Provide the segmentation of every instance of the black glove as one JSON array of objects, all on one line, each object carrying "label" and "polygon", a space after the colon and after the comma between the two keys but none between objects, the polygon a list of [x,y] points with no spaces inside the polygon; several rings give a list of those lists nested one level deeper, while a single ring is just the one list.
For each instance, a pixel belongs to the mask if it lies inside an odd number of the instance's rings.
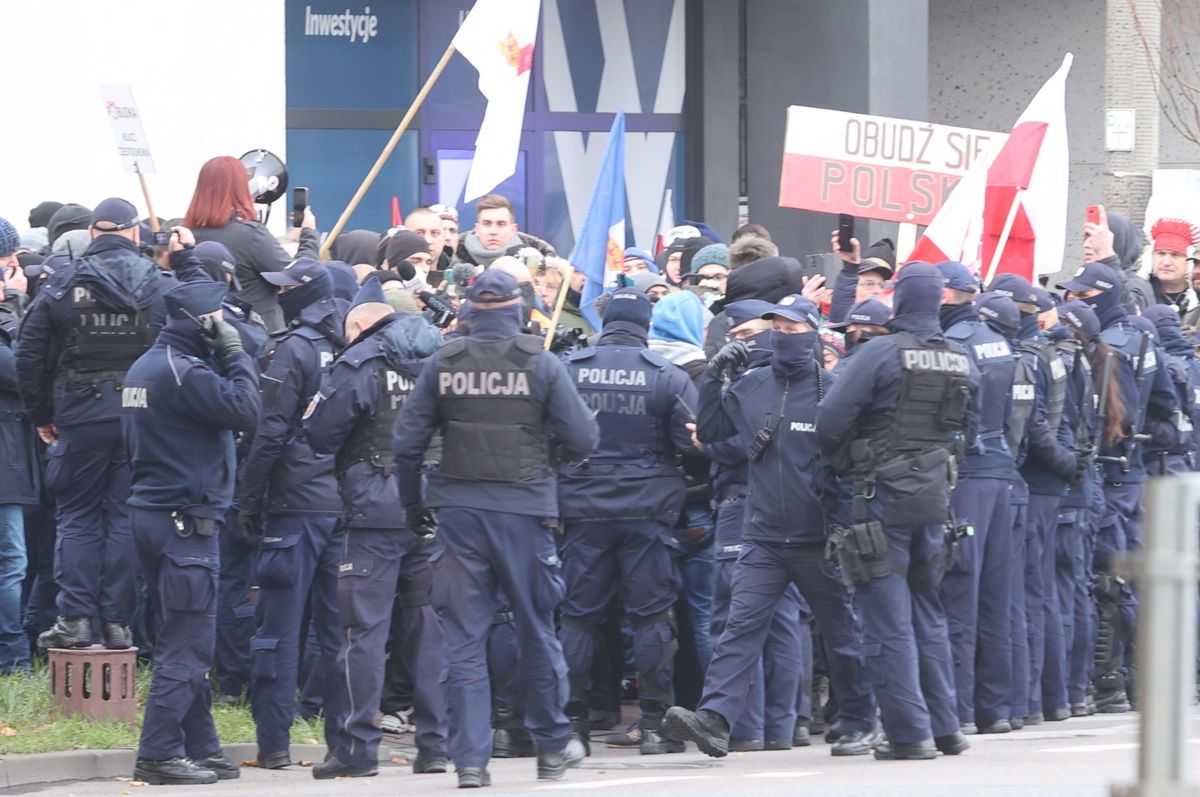
[{"label": "black glove", "polygon": [[420,508],[406,511],[406,523],[408,530],[425,541],[432,541],[437,535],[437,520],[431,509]]},{"label": "black glove", "polygon": [[1070,478],[1070,484],[1077,486],[1083,483],[1094,465],[1091,449],[1075,450],[1075,468],[1074,472]]},{"label": "black glove", "polygon": [[239,514],[239,524],[244,543],[252,544],[259,538],[265,534],[265,525],[262,513],[241,511]]},{"label": "black glove", "polygon": [[202,320],[202,331],[214,351],[223,363],[228,363],[233,356],[244,351],[240,336],[236,328],[231,324],[223,320],[219,320],[211,316],[205,316]]},{"label": "black glove", "polygon": [[739,340],[731,340],[724,345],[711,359],[708,365],[708,371],[719,378],[739,373],[749,361],[749,350],[745,343]]}]

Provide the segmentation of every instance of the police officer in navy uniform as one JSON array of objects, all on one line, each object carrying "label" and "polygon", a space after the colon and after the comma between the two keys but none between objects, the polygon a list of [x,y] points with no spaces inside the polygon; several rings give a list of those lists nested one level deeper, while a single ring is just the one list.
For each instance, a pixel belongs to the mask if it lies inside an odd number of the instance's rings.
[{"label": "police officer in navy uniform", "polygon": [[677,629],[673,608],[681,581],[673,552],[679,547],[670,531],[683,505],[687,485],[675,462],[677,456],[699,457],[691,442],[692,409],[698,404],[696,390],[686,372],[646,348],[653,305],[644,293],[630,288],[614,291],[604,310],[604,328],[596,346],[567,355],[566,362],[571,381],[595,414],[600,427],[600,443],[588,458],[560,463],[558,477],[559,514],[566,528],[562,554],[566,593],[563,603],[561,637],[572,689],[567,712],[586,747],[591,671],[600,629],[610,604],[619,594],[633,630],[633,654],[638,667],[642,754],[683,752],[685,744],[662,735],[662,714],[674,701],[673,679]]},{"label": "police officer in navy uniform", "polygon": [[[92,618],[100,620],[104,643],[110,650],[130,647],[135,598],[135,565],[127,505],[131,478],[120,430],[121,393],[126,371],[152,344],[164,321],[163,296],[177,281],[139,253],[138,217],[133,204],[113,197],[100,203],[92,215],[90,230],[92,241],[83,257],[58,269],[39,293],[24,319],[16,352],[21,393],[42,441],[48,444],[47,487],[56,500],[58,536],[55,557],[55,578],[59,587],[59,619],[39,640],[39,647],[88,647],[92,642]],[[188,256],[176,235],[171,242],[173,262]]]},{"label": "police officer in navy uniform", "polygon": [[[397,475],[410,528],[427,528],[433,524],[433,509],[445,551],[435,564],[435,603],[439,606],[446,637],[446,699],[452,707],[449,748],[457,769],[460,788],[490,784],[487,766],[492,741],[486,643],[498,606],[497,587],[507,599],[519,635],[525,723],[538,748],[538,778],[557,779],[586,756],[582,743],[573,738],[564,710],[568,695],[567,669],[554,626],[554,613],[563,597],[564,588],[554,532],[558,514],[556,483],[550,453],[556,445],[562,459],[580,459],[590,454],[598,442],[598,425],[559,360],[543,349],[542,339],[519,334],[522,310],[520,287],[511,275],[489,269],[475,279],[468,292],[472,320],[468,334],[447,343],[426,367],[402,409],[395,430]],[[421,490],[421,466],[430,438],[440,429],[443,440],[441,463],[428,473],[426,493]]]},{"label": "police officer in navy uniform", "polygon": [[[314,453],[301,426],[303,414],[323,375],[345,343],[343,324],[346,301],[333,299],[333,281],[325,266],[313,258],[298,258],[281,271],[264,273],[264,279],[280,288],[279,301],[288,329],[271,344],[261,379],[263,409],[241,475],[237,501],[245,539],[258,539],[256,629],[250,644],[252,661],[251,708],[255,719],[259,767],[275,770],[289,765],[289,733],[294,717],[302,623],[308,603],[308,624],[314,626],[326,706],[336,703],[328,694],[336,687],[336,658],[342,634],[337,611],[337,571],[342,545],[339,522],[342,511],[331,455]],[[332,747],[333,716],[326,714],[326,736]]]},{"label": "police officer in navy uniform", "polygon": [[960,731],[954,686],[954,670],[945,614],[938,596],[938,584],[947,564],[948,526],[952,523],[949,496],[957,463],[966,447],[974,444],[978,413],[979,375],[963,348],[946,339],[937,321],[945,279],[935,266],[916,262],[901,267],[895,287],[891,334],[867,342],[827,393],[817,413],[817,431],[822,451],[841,473],[854,473],[854,494],[850,506],[850,525],[840,530],[837,555],[847,581],[854,585],[856,606],[862,614],[868,674],[880,705],[887,741],[875,749],[876,759],[925,759],[964,752],[968,744]]},{"label": "police officer in navy uniform", "polygon": [[[730,719],[730,752],[788,749],[811,744],[809,728],[811,710],[798,718],[797,693],[808,693],[811,685],[804,683],[804,662],[812,656],[812,637],[809,623],[800,619],[811,612],[793,583],[778,600],[770,622],[760,662],[752,670],[744,705],[738,716]],[[715,574],[713,592],[711,633],[714,640],[719,639],[729,620],[732,598],[732,581],[742,547],[749,491],[749,463],[746,457],[746,443],[739,434],[723,440],[698,444],[714,463],[713,492],[717,504],[715,528]],[[725,305],[724,312],[730,322],[729,339],[742,341],[748,348],[747,369],[770,367],[770,353],[771,321],[761,317],[771,312],[775,306],[762,300],[742,300]]]},{"label": "police officer in navy uniform", "polygon": [[166,294],[168,321],[153,347],[133,364],[122,384],[123,431],[133,475],[129,501],[132,530],[140,567],[159,615],[159,629],[134,778],[153,784],[209,783],[239,776],[239,769],[222,753],[211,714],[211,695],[207,675],[213,664],[219,559],[216,529],[233,499],[235,470],[234,431],[252,429],[260,411],[258,374],[252,359],[244,352],[236,328],[221,319],[221,301],[227,289],[220,283],[198,281],[183,283]]},{"label": "police officer in navy uniform", "polygon": [[1179,402],[1179,410],[1176,415],[1166,418],[1151,418],[1148,430],[1152,437],[1143,458],[1149,473],[1153,475],[1162,475],[1186,472],[1197,468],[1196,450],[1197,444],[1196,425],[1200,418],[1200,381],[1193,343],[1184,338],[1178,315],[1170,305],[1156,304],[1146,309],[1141,317],[1154,325],[1157,339],[1159,343],[1158,354]]},{"label": "police officer in navy uniform", "polygon": [[343,636],[338,654],[336,704],[324,708],[333,726],[330,758],[313,768],[313,778],[362,777],[377,774],[377,754],[382,732],[376,721],[383,685],[386,650],[395,602],[399,604],[403,628],[401,646],[414,680],[414,719],[418,752],[412,768],[417,774],[446,772],[446,706],[438,680],[444,661],[442,630],[431,601],[431,558],[439,548],[424,530],[405,518],[397,488],[397,468],[390,445],[392,428],[426,360],[440,345],[440,333],[419,316],[398,314],[387,304],[379,281],[369,278],[358,292],[345,320],[345,337],[351,344],[338,358],[305,413],[304,432],[314,451],[332,455],[344,509],[346,531],[337,584]]},{"label": "police officer in navy uniform", "polygon": [[694,741],[703,753],[720,758],[727,754],[731,727],[743,708],[752,673],[761,658],[772,614],[789,584],[795,584],[812,610],[826,648],[839,709],[841,737],[832,742],[832,755],[868,754],[879,741],[874,700],[864,672],[862,629],[854,613],[848,592],[825,554],[827,541],[826,518],[841,497],[838,486],[828,473],[817,442],[817,404],[837,382],[813,356],[819,322],[817,310],[808,299],[796,294],[785,297],[764,316],[773,320],[771,368],[754,368],[723,392],[726,371],[744,366],[750,355],[743,341],[728,342],[710,362],[702,386],[697,434],[701,443],[725,440],[735,433],[746,441],[750,470],[747,523],[731,587],[732,602],[726,628],[717,642],[705,681],[704,695],[695,713],[677,705],[667,713],[667,730],[674,736]]},{"label": "police officer in navy uniform", "polygon": [[1079,299],[1094,310],[1102,326],[1100,338],[1116,352],[1113,364],[1125,412],[1122,438],[1114,442],[1105,441],[1098,458],[1102,465],[1105,505],[1096,538],[1093,561],[1096,576],[1093,591],[1099,617],[1093,675],[1097,710],[1101,713],[1124,713],[1131,709],[1126,688],[1128,670],[1126,656],[1132,645],[1135,599],[1131,587],[1112,571],[1112,555],[1141,548],[1141,498],[1146,476],[1140,436],[1151,407],[1158,416],[1165,417],[1178,410],[1178,401],[1169,385],[1156,380],[1157,362],[1147,335],[1133,327],[1121,302],[1122,284],[1119,277],[1103,263],[1088,263],[1057,288],[1067,291],[1067,299]]},{"label": "police officer in navy uniform", "polygon": [[846,352],[839,360],[834,369],[835,374],[843,370],[847,361],[871,338],[889,334],[886,325],[891,316],[891,308],[878,300],[868,298],[851,306],[844,319],[839,322],[826,324],[826,328],[842,333]]},{"label": "police officer in navy uniform", "polygon": [[[980,375],[980,414],[978,435],[959,465],[959,478],[950,501],[956,521],[972,525],[975,536],[959,545],[939,589],[946,610],[955,665],[955,684],[959,721],[966,729],[978,723],[986,728],[1010,714],[1008,705],[1011,650],[1009,635],[1009,585],[1013,563],[1010,539],[1009,484],[1015,461],[1005,438],[1010,418],[1015,367],[1014,352],[1003,335],[991,328],[972,300],[978,291],[977,279],[961,263],[947,262],[937,265],[946,280],[939,320],[947,338],[959,344],[974,363]],[[1012,301],[997,296],[1008,305],[1000,309],[984,304],[996,313],[1007,309],[1015,326],[1017,310]]]}]

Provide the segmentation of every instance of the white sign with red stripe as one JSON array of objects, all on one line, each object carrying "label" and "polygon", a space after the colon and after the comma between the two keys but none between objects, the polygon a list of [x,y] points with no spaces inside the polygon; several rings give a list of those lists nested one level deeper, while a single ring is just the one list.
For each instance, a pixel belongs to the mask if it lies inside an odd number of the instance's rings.
[{"label": "white sign with red stripe", "polygon": [[831,213],[846,213],[858,217],[928,225],[956,183],[978,159],[989,160],[1005,141],[1008,134],[901,119],[798,106],[788,107],[779,206]]}]

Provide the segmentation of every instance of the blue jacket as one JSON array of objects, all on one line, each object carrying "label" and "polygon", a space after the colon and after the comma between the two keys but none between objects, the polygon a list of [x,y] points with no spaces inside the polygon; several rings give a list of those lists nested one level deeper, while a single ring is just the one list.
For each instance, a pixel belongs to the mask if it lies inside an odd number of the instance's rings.
[{"label": "blue jacket", "polygon": [[966,304],[957,309],[942,321],[946,338],[955,341],[964,348],[980,373],[980,414],[978,434],[974,445],[967,448],[965,457],[959,465],[959,472],[962,477],[1010,479],[1014,465],[1014,454],[1009,449],[1004,436],[1012,408],[1012,390],[1015,370],[1014,353],[1007,340],[980,320],[974,304]]},{"label": "blue jacket", "polygon": [[[1140,407],[1145,409],[1141,431],[1146,431],[1148,419],[1168,417],[1179,408],[1178,401],[1169,379],[1161,372],[1153,344],[1147,347],[1147,359],[1140,391],[1136,378],[1136,361],[1141,348],[1141,337],[1144,333],[1136,329],[1125,319],[1110,324],[1101,333],[1102,339],[1117,351],[1114,366],[1125,407],[1124,429],[1132,430]],[[1132,483],[1145,481],[1146,475],[1142,452],[1143,447],[1140,442],[1133,446],[1129,459],[1130,470],[1124,473],[1118,464],[1108,463],[1103,464],[1105,480],[1110,483]],[[1113,446],[1102,445],[1101,455],[1120,456],[1130,453],[1122,440]]]},{"label": "blue jacket", "polygon": [[691,413],[698,403],[697,392],[686,372],[646,348],[646,338],[640,334],[608,324],[596,347],[571,353],[565,360],[569,377],[596,415],[601,432],[598,445],[590,458],[561,462],[558,474],[559,515],[565,520],[653,519],[668,525],[674,524],[684,504],[686,482],[676,466],[676,457],[698,458],[685,425],[693,420]]},{"label": "blue jacket", "polygon": [[249,354],[239,353],[224,371],[213,360],[199,333],[172,328],[161,332],[154,346],[130,367],[122,392],[122,423],[126,449],[133,477],[129,505],[146,509],[183,510],[201,517],[221,519],[232,503],[236,468],[233,432],[253,429],[261,407],[257,369]]},{"label": "blue jacket", "polygon": [[72,306],[72,297],[75,287],[86,289],[94,299],[99,313],[142,313],[152,330],[160,329],[165,321],[163,294],[177,284],[175,276],[161,270],[152,262],[142,257],[132,242],[117,235],[102,235],[92,242],[82,259],[71,262],[56,271],[29,307],[21,327],[16,354],[21,393],[35,427],[50,424],[66,425],[115,420],[121,416],[121,399],[118,379],[104,379],[95,384],[70,379],[60,363],[70,330],[80,327],[82,314]]},{"label": "blue jacket", "polygon": [[749,496],[744,539],[789,544],[823,543],[827,537],[826,508],[840,498],[838,486],[826,469],[816,434],[817,408],[820,392],[830,390],[837,380],[832,374],[825,373],[814,360],[811,369],[806,369],[799,377],[785,378],[768,365],[750,369],[722,393],[722,382],[706,372],[701,384],[698,437],[705,444],[720,444],[735,435],[749,442],[765,428],[773,428],[773,435],[760,460],[749,464]]},{"label": "blue jacket", "polygon": [[[437,382],[437,358],[436,354],[426,366],[402,409],[395,428],[395,457],[401,497],[407,511],[422,507],[460,507],[550,518],[558,517],[557,490],[554,476],[534,482],[469,482],[442,475],[435,469],[428,473],[425,497],[422,501],[420,476],[423,459],[430,440],[442,425]],[[549,352],[541,352],[536,360],[531,387],[532,399],[543,408],[549,445],[561,447],[564,458],[581,459],[591,453],[598,441],[598,427],[591,411],[577,393],[563,363]],[[473,313],[467,339],[501,340],[519,335],[518,321],[494,311]]]},{"label": "blue jacket", "polygon": [[269,355],[269,363],[261,376],[262,394],[262,412],[242,473],[238,496],[239,510],[256,515],[265,509],[274,514],[340,516],[343,508],[334,473],[334,457],[313,451],[302,427],[302,416],[311,398],[317,393],[322,375],[333,363],[336,353],[344,346],[343,321],[347,304],[344,300],[322,299],[304,308],[290,330],[280,336]]},{"label": "blue jacket", "polygon": [[[1053,378],[1036,354],[1021,350],[1020,355],[1036,369],[1035,405],[1027,427],[1026,458],[1019,466],[1021,475],[1031,495],[1064,496],[1076,466],[1072,425],[1067,420],[1065,410],[1077,400],[1069,377],[1067,380],[1063,419],[1056,431],[1050,428],[1047,418],[1047,398],[1050,394]],[[1018,339],[1044,343],[1048,339],[1038,330],[1036,317],[1031,316],[1022,320],[1022,330]]]},{"label": "blue jacket", "polygon": [[[440,333],[420,316],[390,314],[368,329],[341,354],[329,370],[303,421],[304,433],[313,450],[329,456],[331,469],[334,462],[333,456],[348,442],[353,434],[372,423],[378,410],[381,393],[379,382],[380,366],[396,374],[397,383],[409,388],[415,383],[427,359],[440,343]],[[337,483],[348,526],[355,528],[404,528],[406,524],[396,478],[364,460],[349,466]],[[390,440],[380,437],[380,446],[386,448]]]},{"label": "blue jacket", "polygon": [[[898,406],[903,378],[898,341],[893,334],[871,339],[862,345],[821,403],[817,416],[817,432],[822,453],[830,461],[842,460],[850,443],[857,438],[860,420],[878,413],[891,413]],[[911,314],[893,318],[887,325],[894,332],[909,332],[922,342],[944,340],[936,314]],[[967,449],[974,444],[978,426],[980,377],[977,369],[971,361],[970,399],[963,436]]]},{"label": "blue jacket", "polygon": [[13,504],[35,505],[39,503],[41,487],[41,467],[35,445],[34,432],[18,391],[16,363],[8,331],[0,326],[0,460],[5,464],[4,475],[0,480],[0,505]]},{"label": "blue jacket", "polygon": [[829,323],[840,323],[844,320],[850,309],[854,304],[857,293],[858,275],[858,265],[843,262],[843,268],[838,274],[832,287],[833,293],[830,304]]}]

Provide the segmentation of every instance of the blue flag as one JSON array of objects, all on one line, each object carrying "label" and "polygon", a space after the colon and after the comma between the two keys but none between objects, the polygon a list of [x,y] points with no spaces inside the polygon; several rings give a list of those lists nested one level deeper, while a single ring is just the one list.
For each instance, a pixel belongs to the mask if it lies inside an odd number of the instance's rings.
[{"label": "blue flag", "polygon": [[623,111],[618,111],[611,127],[609,139],[598,175],[590,204],[570,259],[571,263],[587,278],[582,293],[581,312],[595,330],[599,330],[603,323],[594,308],[595,299],[603,293],[616,288],[624,257],[625,241],[625,199],[624,154],[625,120]]}]

